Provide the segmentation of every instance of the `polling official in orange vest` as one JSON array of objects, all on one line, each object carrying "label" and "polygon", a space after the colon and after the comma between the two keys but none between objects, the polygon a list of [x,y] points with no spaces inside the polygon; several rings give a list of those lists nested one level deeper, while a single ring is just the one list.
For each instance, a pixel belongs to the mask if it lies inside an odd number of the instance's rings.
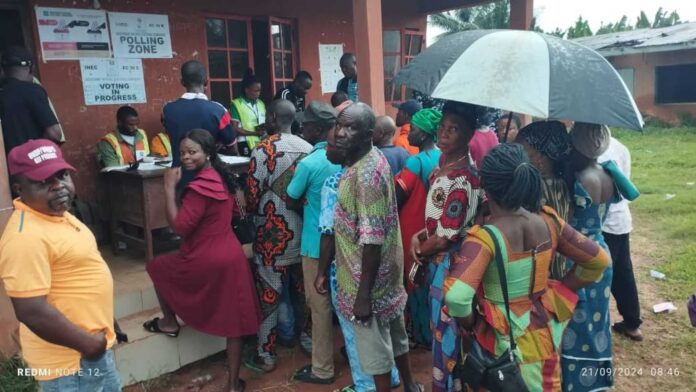
[{"label": "polling official in orange vest", "polygon": [[150,154],[149,144],[145,131],[139,128],[139,119],[137,111],[129,106],[123,106],[117,110],[117,128],[105,135],[99,143],[98,148],[99,160],[104,167],[127,165],[136,161],[140,161],[146,156]]},{"label": "polling official in orange vest", "polygon": [[172,158],[172,151],[171,142],[169,136],[164,132],[160,132],[151,139],[150,146],[151,154],[158,157],[165,158]]}]

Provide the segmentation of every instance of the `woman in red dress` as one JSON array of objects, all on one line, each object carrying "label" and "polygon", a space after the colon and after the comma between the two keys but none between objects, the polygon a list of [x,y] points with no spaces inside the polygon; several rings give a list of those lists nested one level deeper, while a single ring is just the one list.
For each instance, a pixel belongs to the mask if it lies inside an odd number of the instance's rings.
[{"label": "woman in red dress", "polygon": [[239,242],[233,233],[231,225],[233,214],[241,211],[232,195],[236,190],[235,179],[222,162],[216,152],[214,139],[207,130],[192,130],[185,135],[180,144],[182,165],[186,169],[195,172],[194,179],[184,188],[180,207],[176,204],[175,187],[181,177],[181,168],[175,168],[166,172],[164,178],[166,212],[169,224],[183,239],[179,253],[158,256],[148,264],[147,270],[154,284],[163,314],[162,318],[157,317],[143,324],[144,328],[153,333],[162,333],[172,337],[178,336],[179,330],[177,315],[188,325],[201,332],[227,338],[227,353],[230,370],[227,391],[244,391],[245,382],[238,378],[242,344],[241,337],[256,334],[260,323],[261,317],[250,268]]}]

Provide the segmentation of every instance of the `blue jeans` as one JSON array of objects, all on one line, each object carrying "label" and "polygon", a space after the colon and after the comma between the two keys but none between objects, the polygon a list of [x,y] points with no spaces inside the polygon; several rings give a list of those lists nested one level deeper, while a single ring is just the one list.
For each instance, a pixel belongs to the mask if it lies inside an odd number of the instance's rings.
[{"label": "blue jeans", "polygon": [[283,285],[280,302],[278,310],[278,322],[277,326],[278,334],[278,338],[287,341],[293,341],[295,334],[295,316],[292,302],[290,296],[289,289],[289,285]]},{"label": "blue jeans", "polygon": [[297,304],[293,303],[290,293],[290,285],[284,285],[282,291],[278,311],[278,325],[277,323],[278,338],[287,342],[290,342],[294,340],[296,327],[300,329],[300,343],[306,351],[311,352],[312,350],[312,342],[311,338],[305,329],[303,325],[297,325],[296,314],[297,310],[296,309]]},{"label": "blue jeans", "polygon": [[[369,392],[376,391],[376,387],[374,383],[374,378],[363,371],[360,362],[357,350],[353,325],[349,320],[345,319],[339,311],[336,311],[340,326],[344,337],[349,364],[354,385],[357,392]],[[335,266],[332,262],[330,269],[330,279],[332,303],[335,310],[337,308],[336,289]],[[395,386],[399,384],[400,380],[399,374],[395,366],[391,368],[391,385]]]},{"label": "blue jeans", "polygon": [[113,351],[108,349],[101,357],[95,360],[80,359],[80,371],[73,375],[64,376],[59,378],[39,382],[40,387],[43,392],[121,392],[121,381],[115,363]]}]

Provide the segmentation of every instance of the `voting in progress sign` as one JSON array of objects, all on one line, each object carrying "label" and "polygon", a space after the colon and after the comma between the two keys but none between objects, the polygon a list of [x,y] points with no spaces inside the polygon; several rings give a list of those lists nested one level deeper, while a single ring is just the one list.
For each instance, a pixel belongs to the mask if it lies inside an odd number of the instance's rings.
[{"label": "voting in progress sign", "polygon": [[108,12],[111,38],[115,58],[172,58],[172,50],[168,15]]},{"label": "voting in progress sign", "polygon": [[81,59],[80,63],[85,101],[85,105],[100,105],[146,103],[146,97],[142,61],[138,59]]}]

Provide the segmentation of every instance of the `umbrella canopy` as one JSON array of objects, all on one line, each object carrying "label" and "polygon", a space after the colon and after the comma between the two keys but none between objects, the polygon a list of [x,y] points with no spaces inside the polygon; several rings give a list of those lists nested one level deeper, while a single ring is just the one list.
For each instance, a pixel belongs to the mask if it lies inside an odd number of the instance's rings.
[{"label": "umbrella canopy", "polygon": [[531,31],[505,30],[474,30],[449,35],[426,49],[402,69],[393,81],[438,98],[487,106],[549,119],[565,119],[642,130],[643,119],[626,85],[611,64],[596,51],[574,42]]}]

